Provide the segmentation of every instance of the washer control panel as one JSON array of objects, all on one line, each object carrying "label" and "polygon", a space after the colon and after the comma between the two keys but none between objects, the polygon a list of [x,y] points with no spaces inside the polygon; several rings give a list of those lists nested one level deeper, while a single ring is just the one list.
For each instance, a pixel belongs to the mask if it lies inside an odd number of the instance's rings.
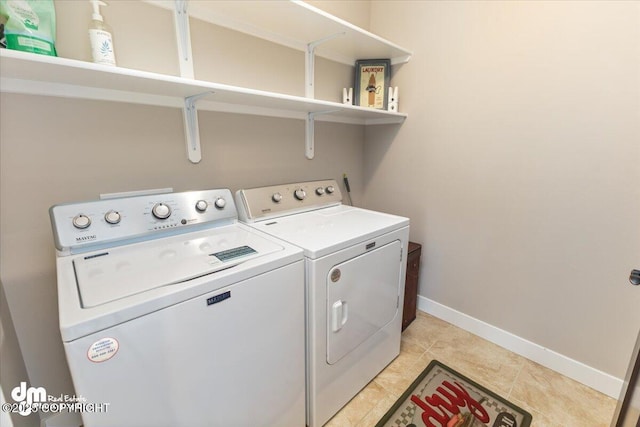
[{"label": "washer control panel", "polygon": [[247,222],[252,222],[273,217],[340,204],[343,199],[336,180],[320,180],[307,182],[295,183],[264,187],[240,190],[236,193],[236,202],[240,219]]},{"label": "washer control panel", "polygon": [[85,247],[91,247],[113,243],[124,240],[139,239],[170,231],[174,233],[186,232],[195,226],[214,226],[219,222],[227,223],[237,219],[237,213],[231,192],[227,189],[209,190],[135,196],[56,205],[49,209],[54,235],[55,245],[58,250],[80,251]]}]

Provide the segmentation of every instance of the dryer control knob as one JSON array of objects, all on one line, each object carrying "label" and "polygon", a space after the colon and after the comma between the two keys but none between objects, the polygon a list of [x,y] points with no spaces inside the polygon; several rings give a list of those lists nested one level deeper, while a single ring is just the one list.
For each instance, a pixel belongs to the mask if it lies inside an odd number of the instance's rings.
[{"label": "dryer control knob", "polygon": [[105,221],[110,224],[118,224],[121,220],[121,216],[119,212],[111,210],[112,211],[107,212],[104,217]]},{"label": "dryer control knob", "polygon": [[294,191],[294,197],[299,200],[301,201],[306,198],[306,192],[304,191],[305,190],[301,188]]},{"label": "dryer control knob", "polygon": [[167,205],[162,203],[158,203],[154,205],[152,209],[152,213],[156,218],[161,219],[167,219],[171,214],[171,210],[170,206]]},{"label": "dryer control knob", "polygon": [[277,192],[272,195],[272,201],[276,203],[280,203],[282,201],[283,197],[280,192]]},{"label": "dryer control knob", "polygon": [[75,227],[79,229],[84,229],[88,228],[91,224],[91,219],[87,216],[83,214],[79,214],[74,217],[72,221],[74,226]]},{"label": "dryer control knob", "polygon": [[322,187],[317,187],[315,191],[318,196],[321,196],[325,194],[325,189]]},{"label": "dryer control knob", "polygon": [[333,194],[335,191],[335,190],[334,186],[331,185],[326,188],[326,192],[329,194]]},{"label": "dryer control knob", "polygon": [[223,209],[226,205],[226,201],[224,198],[220,197],[215,200],[214,205],[219,209]]},{"label": "dryer control knob", "polygon": [[208,203],[204,200],[198,200],[195,205],[195,207],[196,211],[202,213],[206,211],[208,207]]}]

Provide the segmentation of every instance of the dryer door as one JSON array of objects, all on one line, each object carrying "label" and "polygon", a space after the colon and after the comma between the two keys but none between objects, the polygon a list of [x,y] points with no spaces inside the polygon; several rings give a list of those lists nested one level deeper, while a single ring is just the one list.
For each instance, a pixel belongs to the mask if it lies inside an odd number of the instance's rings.
[{"label": "dryer door", "polygon": [[402,245],[400,241],[394,241],[383,246],[348,260],[331,268],[327,277],[327,362],[333,365],[394,319],[398,312],[401,283],[401,251]]}]

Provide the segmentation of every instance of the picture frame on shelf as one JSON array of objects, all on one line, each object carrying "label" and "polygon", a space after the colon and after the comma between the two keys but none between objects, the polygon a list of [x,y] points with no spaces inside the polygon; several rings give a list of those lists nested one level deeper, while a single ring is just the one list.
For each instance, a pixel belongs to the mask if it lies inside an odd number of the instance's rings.
[{"label": "picture frame on shelf", "polygon": [[354,95],[354,105],[362,107],[386,110],[388,103],[388,89],[390,85],[390,79],[391,65],[389,59],[367,59],[365,60],[357,60],[355,64]]}]

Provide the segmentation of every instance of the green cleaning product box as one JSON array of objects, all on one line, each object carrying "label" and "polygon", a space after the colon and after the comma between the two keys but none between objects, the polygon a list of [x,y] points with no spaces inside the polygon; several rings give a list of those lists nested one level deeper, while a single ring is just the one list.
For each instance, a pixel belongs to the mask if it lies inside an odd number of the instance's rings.
[{"label": "green cleaning product box", "polygon": [[11,49],[24,51],[53,56],[57,56],[55,46],[56,23],[55,16],[55,9],[53,0],[0,0],[0,38],[2,46]]}]

